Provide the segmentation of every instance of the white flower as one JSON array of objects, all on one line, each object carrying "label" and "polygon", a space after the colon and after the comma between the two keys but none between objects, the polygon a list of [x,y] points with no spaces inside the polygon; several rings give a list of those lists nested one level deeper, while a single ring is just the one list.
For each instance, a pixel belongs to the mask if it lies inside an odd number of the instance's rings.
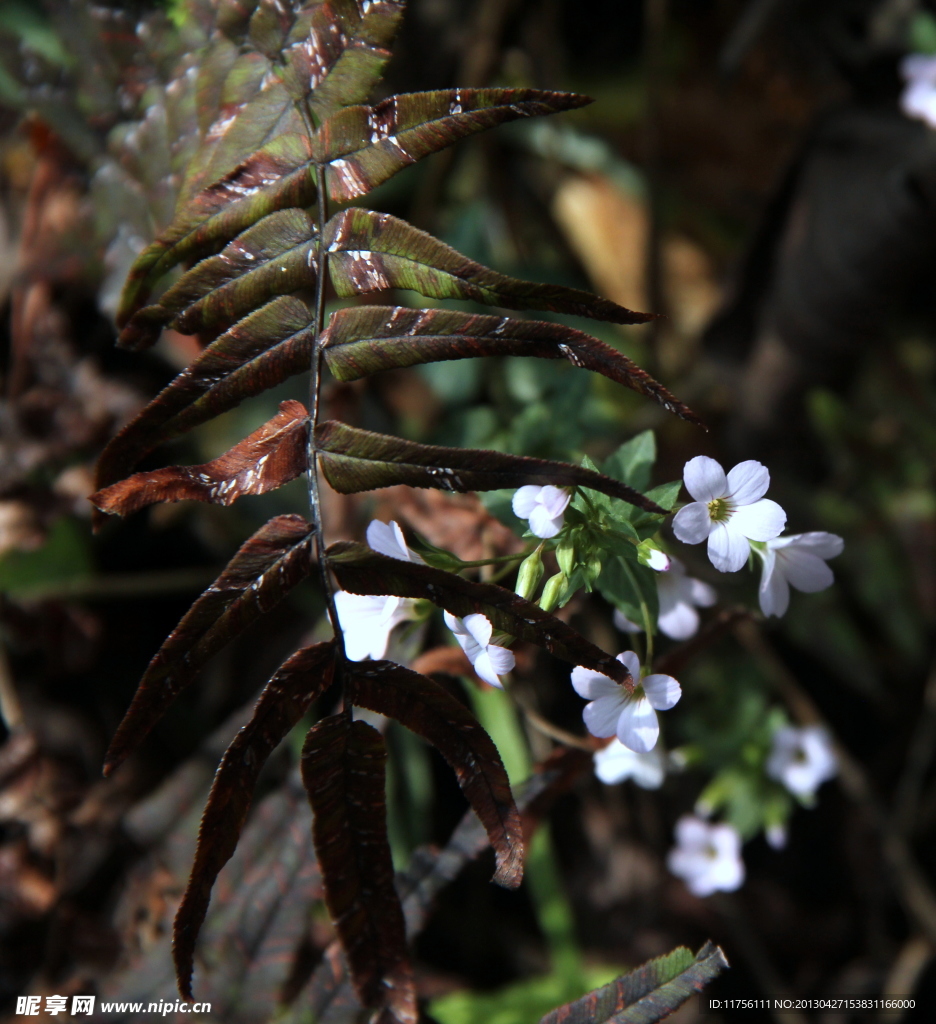
[{"label": "white flower", "polygon": [[739,833],[729,824],[713,825],[697,817],[687,815],[680,818],[675,829],[677,845],[668,853],[667,864],[670,871],[683,880],[693,894],[701,897],[710,895],[716,891],[735,891],[744,882],[745,870],[740,854],[741,840]]},{"label": "white flower", "polygon": [[637,785],[645,789],[658,789],[662,784],[665,774],[664,756],[658,747],[646,753],[638,753],[624,746],[616,737],[610,744],[594,754],[595,775],[603,782],[610,785],[632,778]]},{"label": "white flower", "polygon": [[906,116],[923,120],[932,128],[936,128],[936,56],[915,53],[907,55],[901,63],[900,71],[907,84],[900,98],[900,106]]},{"label": "white flower", "polygon": [[705,456],[697,456],[686,463],[684,470],[684,484],[695,501],[682,508],[674,517],[673,528],[676,537],[685,543],[693,544],[708,540],[708,555],[714,567],[721,572],[734,572],[740,570],[748,559],[750,550],[748,540],[767,541],[779,535],[785,525],[786,514],[778,504],[763,497],[769,486],[769,472],[760,462],[748,461],[737,464],[726,476],[719,462]]},{"label": "white flower", "polygon": [[451,629],[478,676],[487,683],[498,688],[503,688],[499,676],[508,673],[515,667],[515,655],[509,649],[490,643],[493,630],[491,622],[483,615],[479,613],[470,614],[461,619],[445,611],[444,619],[447,626]]},{"label": "white flower", "polygon": [[[377,661],[385,656],[393,628],[402,622],[419,618],[416,600],[392,596],[358,595],[338,590],[333,597],[344,637],[345,650],[350,661],[360,661],[369,657]],[[387,524],[375,519],[368,526],[366,536],[369,546],[376,551],[393,558],[424,564],[422,559],[408,548],[399,525],[394,520]]]},{"label": "white flower", "polygon": [[531,532],[538,537],[545,539],[555,537],[562,528],[564,512],[571,498],[571,492],[551,485],[540,486],[534,485],[525,485],[517,490],[512,500],[513,511],[519,518],[528,519]]},{"label": "white flower", "polygon": [[671,709],[681,697],[680,683],[668,675],[654,674],[641,679],[639,660],[634,652],[626,651],[616,657],[625,666],[637,685],[633,694],[604,674],[579,666],[573,669],[571,676],[572,685],[580,696],[590,701],[583,710],[583,718],[588,729],[594,736],[603,737],[616,736],[624,746],[637,753],[648,753],[655,745],[660,734],[656,711]]},{"label": "white flower", "polygon": [[[661,632],[674,640],[684,640],[694,635],[699,627],[699,615],[695,608],[712,606],[717,600],[717,594],[714,588],[700,580],[687,576],[685,567],[681,561],[671,556],[668,570],[660,571],[656,578],[659,608],[658,625]],[[641,632],[643,627],[631,621],[620,611],[616,609],[613,620],[617,628],[627,632]]]},{"label": "white flower", "polygon": [[333,596],[344,637],[345,650],[350,661],[361,661],[368,657],[378,660],[385,656],[391,631],[400,623],[420,617],[416,609],[417,600],[392,596],[357,595],[338,590]]},{"label": "white flower", "polygon": [[763,569],[759,592],[759,601],[762,612],[766,615],[782,616],[788,609],[790,585],[803,592],[812,593],[825,589],[833,583],[833,573],[823,560],[838,556],[843,551],[844,542],[840,536],[824,532],[811,532],[803,534],[780,537],[768,541],[763,555]]},{"label": "white flower", "polygon": [[825,729],[820,726],[809,726],[803,727],[785,726],[776,730],[772,739],[772,750],[766,763],[766,772],[772,778],[780,782],[793,794],[807,801],[811,800],[817,788],[837,774],[837,761],[830,737]]}]

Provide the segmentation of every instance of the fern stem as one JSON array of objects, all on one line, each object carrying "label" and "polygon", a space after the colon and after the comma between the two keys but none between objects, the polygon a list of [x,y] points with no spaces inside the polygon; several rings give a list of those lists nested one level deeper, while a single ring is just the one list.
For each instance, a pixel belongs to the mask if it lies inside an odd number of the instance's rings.
[{"label": "fern stem", "polygon": [[[317,275],[315,295],[315,331],[311,364],[309,402],[310,420],[308,450],[308,487],[310,516],[314,532],[316,553],[327,611],[340,653],[337,669],[346,657],[343,634],[339,620],[330,577],[326,561],[318,467],[318,455],[315,443],[315,437],[319,414],[322,370],[322,348],[321,343],[325,314],[325,278],[327,267],[327,254],[324,248],[324,228],[327,221],[328,211],[324,166],[316,163],[317,209],[319,243],[317,253]],[[302,116],[311,137],[314,131],[308,112],[302,109]]]}]

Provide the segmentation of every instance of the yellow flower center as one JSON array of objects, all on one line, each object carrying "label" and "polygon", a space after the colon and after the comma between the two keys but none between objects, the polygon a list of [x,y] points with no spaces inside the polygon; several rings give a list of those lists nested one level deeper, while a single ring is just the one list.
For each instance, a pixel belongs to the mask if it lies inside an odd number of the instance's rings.
[{"label": "yellow flower center", "polygon": [[715,498],[707,503],[707,508],[709,516],[712,521],[717,523],[727,521],[730,517],[733,509],[726,498]]}]

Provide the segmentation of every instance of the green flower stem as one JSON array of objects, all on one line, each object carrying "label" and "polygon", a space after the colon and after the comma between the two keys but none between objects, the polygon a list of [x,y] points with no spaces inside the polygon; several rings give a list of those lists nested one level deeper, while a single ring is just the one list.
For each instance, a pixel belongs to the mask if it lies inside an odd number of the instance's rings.
[{"label": "green flower stem", "polygon": [[[584,970],[570,905],[564,891],[548,828],[543,825],[534,835],[527,848],[525,862],[525,877],[540,927],[548,944],[555,974],[580,991],[585,987]],[[470,684],[468,688],[476,715],[498,747],[512,785],[516,786],[532,773],[533,766],[515,707],[505,692],[491,688],[483,691]]]},{"label": "green flower stem", "polygon": [[[646,638],[646,656],[643,662],[648,668],[652,668],[654,654],[653,625],[648,607],[643,597],[638,583],[631,567],[624,558],[619,560],[638,598],[641,610]],[[635,679],[635,683],[640,681]]]}]

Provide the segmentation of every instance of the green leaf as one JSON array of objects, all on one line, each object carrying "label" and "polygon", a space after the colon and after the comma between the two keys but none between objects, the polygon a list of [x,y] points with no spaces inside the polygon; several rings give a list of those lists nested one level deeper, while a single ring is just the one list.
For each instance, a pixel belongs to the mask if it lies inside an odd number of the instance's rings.
[{"label": "green leaf", "polygon": [[469,710],[433,680],[390,661],[352,663],[347,671],[349,698],[354,704],[393,718],[435,746],[453,769],[464,794],[484,825],[498,861],[494,881],[508,888],[516,888],[521,882],[523,871],[523,832],[506,773],[496,746]]},{"label": "green leaf", "polygon": [[606,459],[602,467],[602,472],[626,483],[642,491],[646,490],[650,482],[652,469],[656,459],[656,445],[653,430],[646,430],[623,444],[611,455]]},{"label": "green leaf", "polygon": [[279,603],[292,588],[310,573],[313,529],[301,516],[283,515],[270,520],[242,546],[216,581],[199,597],[161,647],[148,666],[131,704],[112,741],[105,760],[105,775],[113,772],[155,725],[179,694],[190,685],[209,658],[246,629],[253,621]]},{"label": "green leaf", "polygon": [[[322,339],[329,369],[339,380],[352,381],[377,371],[450,360],[487,356],[530,356],[547,359],[566,359],[574,365],[597,372],[618,383],[650,397],[682,418],[699,423],[694,414],[632,361],[608,345],[584,333],[556,323],[480,315],[440,309],[417,310],[400,307],[356,306],[334,312]],[[624,480],[616,471],[606,474]]]},{"label": "green leaf", "polygon": [[320,452],[323,471],[330,484],[341,493],[355,493],[401,483],[460,492],[522,486],[528,484],[563,486],[586,486],[651,511],[661,511],[637,492],[617,481],[574,465],[488,451],[430,446],[350,427],[336,421],[328,421],[317,425],[315,436],[316,449]]},{"label": "green leaf", "polygon": [[269,756],[316,700],[331,684],[334,672],[335,642],[330,641],[299,650],[280,667],[261,693],[251,718],[228,747],[217,770],[201,822],[197,849],[189,881],[174,923],[173,955],[180,992],[187,998],[192,999],[191,980],[195,944],[209,905],[211,890],[220,871],[233,854],[247,818],[257,780]]},{"label": "green leaf", "polygon": [[636,685],[622,664],[598,648],[569,626],[508,590],[492,584],[474,582],[438,569],[381,555],[364,545],[350,542],[339,542],[329,546],[326,555],[329,565],[342,588],[354,594],[387,595],[427,599],[459,617],[478,612],[486,616],[495,628],[544,648],[557,657],[607,675],[630,690]]},{"label": "green leaf", "polygon": [[[658,531],[661,524],[658,516],[650,515],[638,509],[617,509],[618,515],[622,512],[630,521],[629,525],[641,540],[654,536]],[[682,486],[682,481],[674,481],[650,489],[647,493],[647,497],[651,498],[662,508],[669,512],[677,502]],[[621,522],[622,529],[626,523]]]},{"label": "green leaf", "polygon": [[161,296],[158,303],[145,307],[134,314],[121,333],[117,343],[123,348],[139,350],[155,344],[163,327],[170,326],[184,334],[195,334],[207,331],[216,334],[274,297],[305,287],[314,287],[316,276],[316,231],[312,218],[304,210],[288,209],[269,215],[241,234],[217,255],[201,261]]},{"label": "green leaf", "polygon": [[707,941],[695,956],[686,947],[680,947],[668,954],[650,961],[632,972],[574,1002],[558,1008],[542,1018],[539,1024],[657,1024],[729,966],[720,948]]},{"label": "green leaf", "polygon": [[326,903],[342,943],[357,993],[365,1006],[387,1006],[401,1024],[416,1024],[417,1014],[413,974],[406,955],[405,925],[400,901],[395,888],[393,867],[386,829],[385,777],[386,749],[378,732],[366,723],[342,714],[323,719],[309,731],[303,749],[301,765],[302,776],[313,812],[313,836],[323,879]]},{"label": "green leaf", "polygon": [[340,296],[349,296],[393,287],[410,289],[432,298],[461,298],[516,309],[543,309],[624,324],[642,323],[654,319],[652,315],[637,313],[587,292],[562,286],[526,282],[503,275],[474,262],[428,234],[395,217],[359,208],[351,208],[338,214],[329,221],[323,234],[323,241],[329,254],[329,270],[334,287]]},{"label": "green leaf", "polygon": [[638,564],[636,547],[630,547],[632,555],[625,557],[621,554],[613,555],[605,561],[596,586],[601,595],[633,622],[644,629],[644,615],[641,602],[646,605],[650,621],[654,629],[659,613],[659,603],[656,584],[657,572]]},{"label": "green leaf", "polygon": [[247,398],[260,393],[309,368],[314,338],[314,316],[304,303],[292,297],[282,297],[274,300],[236,325],[209,346],[133,420],[122,429],[104,449],[97,466],[97,488],[105,488],[133,470],[140,459],[166,440],[176,437],[234,407]]}]

